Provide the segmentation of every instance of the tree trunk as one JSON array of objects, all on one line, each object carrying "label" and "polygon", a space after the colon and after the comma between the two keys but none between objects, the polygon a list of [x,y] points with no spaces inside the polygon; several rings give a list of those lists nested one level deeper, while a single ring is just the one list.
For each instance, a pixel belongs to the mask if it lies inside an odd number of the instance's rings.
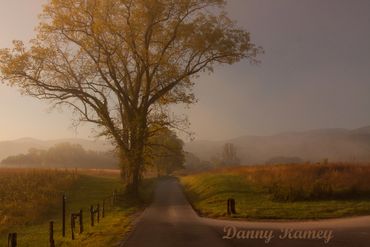
[{"label": "tree trunk", "polygon": [[141,181],[142,173],[143,171],[144,159],[141,152],[137,152],[133,151],[133,153],[129,154],[125,165],[121,167],[122,171],[123,175],[124,173],[123,179],[125,179],[127,192],[131,194],[136,197],[139,196],[139,189]]},{"label": "tree trunk", "polygon": [[137,163],[137,166],[134,167],[132,179],[132,183],[130,189],[131,189],[130,192],[135,196],[139,196],[139,189],[140,183],[141,171],[140,166],[139,168]]},{"label": "tree trunk", "polygon": [[128,181],[127,188],[128,192],[132,194],[136,197],[140,196],[139,195],[139,189],[144,168],[144,151],[146,127],[146,119],[138,117],[137,119],[139,124],[134,124],[131,129],[132,129],[130,139],[130,147],[128,155],[127,153],[128,164],[127,171],[130,175]]}]

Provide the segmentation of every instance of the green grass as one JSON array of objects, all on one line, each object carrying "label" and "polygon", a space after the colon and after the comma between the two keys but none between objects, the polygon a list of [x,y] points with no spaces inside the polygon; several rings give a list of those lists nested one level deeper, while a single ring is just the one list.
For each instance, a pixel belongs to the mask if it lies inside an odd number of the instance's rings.
[{"label": "green grass", "polygon": [[[104,176],[80,175],[79,179],[65,192],[67,197],[66,237],[62,237],[61,220],[61,203],[52,210],[52,216],[48,218],[44,218],[41,222],[34,224],[10,227],[7,232],[18,232],[18,245],[24,247],[28,246],[43,247],[49,246],[49,219],[54,221],[55,240],[56,246],[103,246],[116,246],[123,237],[130,229],[130,224],[137,214],[150,200],[153,188],[153,180],[147,181],[141,189],[142,200],[135,200],[126,195],[121,195],[118,203],[113,207],[110,200],[106,200],[106,210],[105,217],[100,219],[100,223],[91,228],[90,223],[90,218],[89,209],[91,204],[95,205],[98,203],[102,204],[102,200],[112,195],[113,190],[123,188],[119,176]],[[83,210],[84,230],[82,234],[75,234],[76,240],[71,241],[70,220],[70,216],[71,212],[78,212],[80,208]],[[7,246],[7,234],[3,232],[0,239],[0,246]],[[75,231],[79,232],[79,226],[77,223]]]},{"label": "green grass", "polygon": [[217,218],[228,217],[226,211],[226,202],[228,198],[234,198],[236,201],[236,206],[237,214],[231,217],[237,218],[260,219],[317,219],[361,215],[366,215],[370,214],[370,198],[354,199],[328,200],[323,199],[319,200],[285,201],[279,201],[275,200],[269,191],[264,187],[259,184],[252,183],[246,174],[237,170],[235,171],[222,171],[206,172],[198,174],[185,176],[181,177],[180,180],[184,186],[187,196],[200,215]]}]

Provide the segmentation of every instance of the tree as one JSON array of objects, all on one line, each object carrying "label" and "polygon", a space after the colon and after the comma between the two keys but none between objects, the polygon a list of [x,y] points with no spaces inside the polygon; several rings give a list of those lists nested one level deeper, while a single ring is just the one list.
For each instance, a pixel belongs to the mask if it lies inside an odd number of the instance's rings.
[{"label": "tree", "polygon": [[239,165],[240,163],[240,161],[238,157],[237,158],[237,153],[235,145],[231,143],[225,143],[222,155],[222,164],[225,165],[230,166]]},{"label": "tree", "polygon": [[147,147],[145,153],[146,162],[153,167],[154,166],[156,168],[158,176],[164,175],[168,175],[177,170],[184,168],[185,156],[183,149],[184,144],[182,140],[177,137],[176,133],[168,129],[162,129],[157,135],[149,139]]},{"label": "tree", "polygon": [[187,168],[185,169],[195,170],[199,170],[208,169],[212,167],[213,166],[212,162],[208,161],[202,160],[194,154],[190,152],[185,152],[184,155],[185,159],[184,166]]},{"label": "tree", "polygon": [[189,104],[196,101],[191,89],[198,73],[204,71],[212,72],[215,64],[232,64],[244,58],[253,63],[261,49],[251,42],[249,33],[237,27],[236,23],[230,20],[223,11],[225,0],[51,0],[44,6],[36,36],[27,47],[20,41],[14,41],[13,49],[1,49],[0,54],[0,68],[2,81],[19,88],[22,93],[41,99],[50,101],[55,106],[69,106],[75,111],[77,122],[90,122],[95,124],[100,135],[108,137],[128,162],[122,162],[122,167],[128,175],[127,185],[136,194],[144,166],[144,150],[148,140],[155,130],[149,126],[173,128],[182,121],[170,114],[168,108],[170,104],[182,103]]}]

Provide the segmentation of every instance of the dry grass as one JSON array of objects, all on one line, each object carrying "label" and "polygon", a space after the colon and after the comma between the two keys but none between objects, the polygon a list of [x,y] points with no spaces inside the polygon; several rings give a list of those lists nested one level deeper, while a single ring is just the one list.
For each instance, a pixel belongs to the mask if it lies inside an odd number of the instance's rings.
[{"label": "dry grass", "polygon": [[[74,172],[80,174],[94,176],[104,177],[119,178],[121,177],[120,172],[122,172],[118,169],[84,169],[81,168],[77,169],[73,169]],[[72,172],[72,169],[71,170]]]},{"label": "dry grass", "polygon": [[[0,246],[7,246],[7,233],[12,232],[18,232],[18,246],[31,246],[44,247],[49,246],[48,240],[49,236],[49,221],[54,220],[54,234],[56,246],[116,246],[123,236],[130,230],[131,224],[137,212],[141,210],[151,199],[155,181],[147,179],[140,190],[141,200],[134,199],[125,194],[120,196],[120,200],[113,206],[107,198],[112,195],[112,191],[124,188],[118,170],[84,169],[61,169],[57,170],[23,169],[0,169],[0,182],[7,184],[7,188],[1,187],[1,202],[9,202],[0,204],[0,209],[3,213],[1,218],[6,218],[6,222],[0,225]],[[61,201],[62,192],[66,194],[66,213],[67,217],[73,212],[78,212],[81,208],[84,213],[84,232],[76,235],[76,240],[72,241],[68,217],[67,221],[67,236],[62,238]],[[90,205],[100,203],[106,199],[105,210],[105,217],[101,219],[100,223],[92,227],[89,223],[89,213]]]},{"label": "dry grass", "polygon": [[330,218],[359,215],[370,215],[370,165],[348,164],[303,164],[301,165],[281,165],[249,166],[219,169],[181,176],[181,181],[185,188],[189,199],[200,214],[212,217],[228,217],[226,213],[226,202],[228,198],[234,198],[237,203],[237,214],[231,217],[258,219],[309,219]]},{"label": "dry grass", "polygon": [[272,195],[274,200],[287,201],[309,200],[326,199],[345,199],[362,197],[366,197],[370,196],[370,165],[348,164],[339,164],[315,164],[262,166],[242,167],[220,170],[216,172],[220,172],[243,175],[248,182],[256,186],[264,188]]},{"label": "dry grass", "polygon": [[0,231],[13,225],[25,225],[39,221],[51,214],[55,205],[60,202],[60,195],[77,181],[79,175],[72,171],[51,170],[41,169],[8,169],[2,168],[0,171]]}]

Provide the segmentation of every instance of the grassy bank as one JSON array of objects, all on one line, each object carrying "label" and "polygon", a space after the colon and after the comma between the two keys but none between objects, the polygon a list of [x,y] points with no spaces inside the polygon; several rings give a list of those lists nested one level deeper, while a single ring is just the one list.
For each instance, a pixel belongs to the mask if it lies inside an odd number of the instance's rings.
[{"label": "grassy bank", "polygon": [[365,166],[342,164],[308,165],[284,165],[243,167],[215,170],[181,177],[181,181],[190,200],[197,211],[202,215],[213,217],[226,217],[226,200],[233,197],[236,201],[237,214],[232,216],[238,218],[263,219],[318,219],[370,214],[370,182],[368,178],[370,174],[370,166]]},{"label": "grassy bank", "polygon": [[[57,171],[60,178],[64,173],[68,173],[74,177],[72,182],[68,184],[60,183],[64,186],[55,186],[54,191],[57,195],[54,200],[46,200],[49,206],[48,213],[43,213],[45,208],[33,207],[35,216],[30,221],[28,216],[24,214],[23,221],[20,217],[16,223],[2,225],[0,242],[0,246],[7,246],[7,233],[12,232],[18,232],[18,246],[36,246],[38,247],[49,246],[49,221],[54,220],[55,238],[56,246],[116,246],[122,238],[124,234],[130,230],[130,224],[136,215],[150,200],[154,181],[150,180],[146,181],[141,190],[142,200],[133,199],[124,194],[120,194],[116,203],[112,205],[110,196],[114,190],[123,188],[118,173],[110,173],[95,171],[81,172]],[[83,210],[84,230],[82,234],[76,234],[76,240],[71,241],[70,220],[71,212],[76,213],[81,209]],[[91,204],[102,204],[103,199],[106,199],[106,204],[105,217],[100,219],[100,223],[91,228],[90,224],[89,209]],[[67,197],[66,237],[62,238],[61,200],[61,196],[64,191]],[[44,171],[34,171],[37,175],[34,177],[39,177],[39,172],[43,173]],[[79,226],[77,223],[76,230],[78,233]],[[20,212],[23,205],[19,205]],[[27,212],[32,215],[32,210]],[[37,206],[37,202],[32,202]],[[30,191],[36,190],[29,188]],[[30,176],[28,180],[32,180]]]}]

